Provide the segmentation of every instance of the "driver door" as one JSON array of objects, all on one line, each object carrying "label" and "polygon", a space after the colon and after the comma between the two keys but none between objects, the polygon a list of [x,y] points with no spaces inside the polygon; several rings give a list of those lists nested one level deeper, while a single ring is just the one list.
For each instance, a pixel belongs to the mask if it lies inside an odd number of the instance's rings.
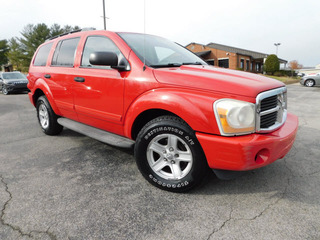
[{"label": "driver door", "polygon": [[123,103],[124,83],[124,79],[118,71],[107,66],[94,66],[89,63],[89,57],[92,52],[102,52],[109,51],[117,53],[119,60],[123,56],[117,47],[108,37],[100,35],[87,36],[80,65],[76,72],[74,88],[74,105],[80,122],[109,131],[113,131],[115,123],[117,125],[121,124],[123,113]]}]

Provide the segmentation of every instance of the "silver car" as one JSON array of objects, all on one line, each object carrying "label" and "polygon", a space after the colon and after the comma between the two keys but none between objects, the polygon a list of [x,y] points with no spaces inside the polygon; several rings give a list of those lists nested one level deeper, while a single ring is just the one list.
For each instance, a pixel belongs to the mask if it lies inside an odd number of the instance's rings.
[{"label": "silver car", "polygon": [[316,74],[310,75],[306,75],[301,78],[300,83],[300,84],[308,87],[319,86],[320,86],[320,73],[318,73]]}]

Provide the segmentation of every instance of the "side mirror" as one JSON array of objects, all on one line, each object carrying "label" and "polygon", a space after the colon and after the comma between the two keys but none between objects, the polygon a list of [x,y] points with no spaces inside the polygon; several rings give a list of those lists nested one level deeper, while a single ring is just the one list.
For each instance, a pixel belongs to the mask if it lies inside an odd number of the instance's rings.
[{"label": "side mirror", "polygon": [[118,64],[118,59],[117,55],[113,52],[94,52],[90,54],[89,60],[90,64],[94,65],[103,66],[117,66]]},{"label": "side mirror", "polygon": [[118,57],[116,53],[112,52],[93,52],[92,54],[91,52],[89,59],[89,63],[93,65],[104,66],[109,66],[114,69],[116,69],[120,71],[126,71],[130,70],[130,67],[128,65],[126,60],[121,60],[119,66],[118,63]]}]

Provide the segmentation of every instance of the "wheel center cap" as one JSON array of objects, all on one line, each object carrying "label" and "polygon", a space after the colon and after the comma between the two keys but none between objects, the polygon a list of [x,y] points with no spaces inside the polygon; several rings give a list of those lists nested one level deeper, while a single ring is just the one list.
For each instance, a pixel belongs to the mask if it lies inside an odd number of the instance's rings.
[{"label": "wheel center cap", "polygon": [[173,160],[174,157],[173,154],[169,153],[167,155],[166,153],[166,158],[169,160]]}]

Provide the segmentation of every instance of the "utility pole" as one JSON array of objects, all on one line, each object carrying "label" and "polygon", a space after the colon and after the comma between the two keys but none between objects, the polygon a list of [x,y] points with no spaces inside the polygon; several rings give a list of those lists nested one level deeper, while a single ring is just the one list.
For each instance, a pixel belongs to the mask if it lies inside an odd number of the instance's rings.
[{"label": "utility pole", "polygon": [[106,22],[105,9],[105,0],[101,0],[103,1],[103,16],[104,26],[104,30],[106,30]]},{"label": "utility pole", "polygon": [[276,47],[276,54],[278,57],[278,46],[282,44],[280,43],[274,43],[274,44]]}]

